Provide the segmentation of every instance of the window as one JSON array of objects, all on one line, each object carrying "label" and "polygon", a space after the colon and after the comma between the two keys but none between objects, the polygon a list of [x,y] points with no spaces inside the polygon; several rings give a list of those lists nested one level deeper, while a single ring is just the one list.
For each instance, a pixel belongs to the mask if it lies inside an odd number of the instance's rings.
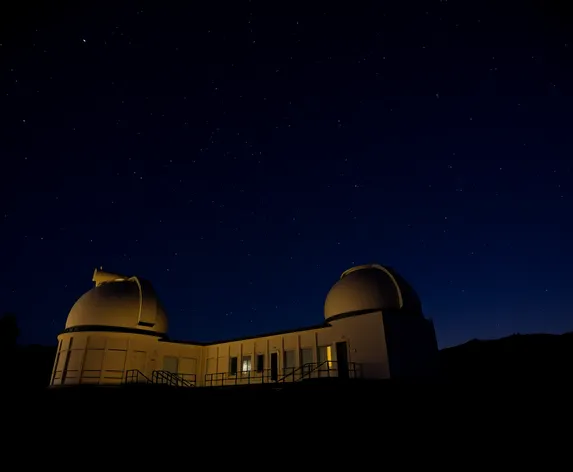
[{"label": "window", "polygon": [[236,357],[231,357],[230,360],[230,375],[236,375],[238,370],[238,358]]},{"label": "window", "polygon": [[313,352],[313,348],[304,348],[300,350],[301,369],[303,377],[308,375],[315,369]]},{"label": "window", "polygon": [[[320,346],[317,351],[318,357],[318,362],[320,366],[320,369],[325,370],[333,367],[331,363],[332,357],[332,353],[331,346]],[[320,365],[324,363],[327,364]]]},{"label": "window", "polygon": [[264,356],[263,354],[259,354],[257,355],[256,366],[256,371],[259,372],[259,373],[264,371]]},{"label": "window", "polygon": [[293,369],[297,366],[296,365],[295,351],[293,350],[289,351],[285,351],[284,354],[284,368],[287,369]]},{"label": "window", "polygon": [[169,356],[165,356],[163,359],[163,370],[172,373],[177,374],[178,372],[178,368],[179,360],[177,357]]},{"label": "window", "polygon": [[251,356],[243,356],[242,361],[242,372],[249,372],[252,370],[251,367]]},{"label": "window", "polygon": [[301,350],[301,365],[310,364],[314,362],[313,349],[311,348],[304,348],[302,349]]}]

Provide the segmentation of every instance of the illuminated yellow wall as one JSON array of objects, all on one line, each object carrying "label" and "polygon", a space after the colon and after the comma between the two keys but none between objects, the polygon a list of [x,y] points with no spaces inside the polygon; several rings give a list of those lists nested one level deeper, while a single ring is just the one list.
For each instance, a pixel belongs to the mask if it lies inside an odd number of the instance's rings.
[{"label": "illuminated yellow wall", "polygon": [[201,354],[202,348],[198,346],[161,342],[158,337],[139,334],[128,334],[108,332],[75,332],[61,334],[58,338],[58,351],[54,365],[51,385],[102,384],[120,384],[125,378],[125,373],[131,369],[137,369],[145,375],[150,378],[154,370],[160,370],[164,368],[164,358],[170,356],[178,359],[178,371],[187,374],[198,374],[197,369],[201,362]]},{"label": "illuminated yellow wall", "polygon": [[[299,331],[206,345],[199,345],[170,342],[164,339],[168,326],[166,313],[149,281],[134,276],[130,277],[95,269],[92,279],[96,286],[79,298],[73,306],[66,321],[66,332],[58,336],[58,351],[53,370],[51,385],[74,385],[81,384],[116,385],[124,382],[127,373],[136,370],[141,373],[136,380],[151,379],[153,372],[164,371],[173,372],[198,385],[231,385],[284,379],[297,380],[297,376],[308,377],[337,376],[337,350],[343,342],[349,366],[349,375],[372,379],[383,379],[396,376],[418,376],[430,371],[433,359],[438,353],[433,323],[423,317],[420,300],[410,285],[391,269],[375,264],[352,267],[344,272],[328,293],[324,308],[325,322],[323,326]],[[271,359],[276,359],[276,372],[271,373]],[[258,371],[258,355],[263,360],[262,371]],[[301,370],[303,365],[316,370],[308,373]],[[317,362],[330,360],[318,369]],[[170,380],[174,376],[162,375]]]},{"label": "illuminated yellow wall", "polygon": [[[332,361],[337,362],[335,346],[337,342],[347,342],[348,362],[358,364],[364,378],[389,378],[389,371],[381,312],[333,321],[331,326],[317,329],[294,332],[281,335],[249,339],[204,347],[204,361],[203,370],[204,374],[221,374],[213,377],[213,382],[220,385],[252,383],[263,381],[255,371],[257,355],[264,355],[264,369],[270,369],[271,353],[277,353],[280,378],[290,371],[285,371],[285,351],[292,351],[296,369],[303,365],[302,350],[308,349],[312,351],[310,362],[318,362],[318,348],[328,346]],[[251,356],[251,372],[247,374],[230,375],[230,358],[237,357],[239,366],[237,370],[241,371],[244,356]],[[309,375],[310,377],[327,376],[324,371],[318,370]],[[336,376],[336,371],[327,374]]]},{"label": "illuminated yellow wall", "polygon": [[[433,323],[423,317],[420,300],[411,286],[391,269],[375,264],[352,267],[343,273],[326,296],[324,313],[326,321],[323,326],[299,331],[206,345],[199,345],[170,342],[164,339],[168,327],[167,316],[149,281],[133,276],[125,276],[96,269],[92,278],[95,286],[79,298],[71,309],[66,322],[66,331],[58,337],[59,344],[50,385],[103,384],[121,384],[126,378],[126,372],[141,371],[136,380],[144,380],[159,371],[173,372],[198,385],[226,385],[270,381],[271,358],[277,358],[276,381],[284,378],[337,376],[337,348],[344,342],[350,377],[357,376],[370,379],[383,379],[396,376],[418,376],[430,371],[438,352]],[[257,370],[257,355],[263,358],[262,373]],[[300,371],[303,364],[309,368],[309,372]],[[326,361],[319,370],[316,363]],[[170,380],[174,376],[162,375]]]},{"label": "illuminated yellow wall", "polygon": [[329,335],[335,342],[339,340],[347,341],[349,348],[349,361],[357,363],[361,365],[362,374],[364,378],[390,378],[390,372],[383,320],[381,312],[377,312],[353,317],[345,318],[340,320],[331,322],[332,327],[332,331]]},{"label": "illuminated yellow wall", "polygon": [[[204,385],[206,374],[210,374],[207,383],[221,385],[252,383],[270,381],[271,353],[277,353],[279,379],[289,372],[300,367],[303,362],[318,362],[319,347],[328,348],[328,355],[336,362],[336,342],[346,342],[349,363],[358,363],[364,378],[389,378],[388,360],[381,312],[331,321],[331,326],[265,337],[260,337],[225,343],[203,346],[162,341],[158,337],[140,334],[126,334],[110,332],[77,332],[60,334],[59,344],[51,385],[98,384],[118,384],[123,381],[128,370],[137,369],[150,378],[154,370],[173,369],[187,377],[194,373],[197,385]],[[293,369],[285,371],[285,351],[290,351],[294,362]],[[257,355],[264,355],[264,373],[257,373]],[[336,375],[335,371],[324,371],[324,367],[313,373],[311,377]],[[237,358],[237,375],[230,375],[230,364],[233,357]],[[247,362],[250,355],[250,371],[243,373],[243,361]]]}]

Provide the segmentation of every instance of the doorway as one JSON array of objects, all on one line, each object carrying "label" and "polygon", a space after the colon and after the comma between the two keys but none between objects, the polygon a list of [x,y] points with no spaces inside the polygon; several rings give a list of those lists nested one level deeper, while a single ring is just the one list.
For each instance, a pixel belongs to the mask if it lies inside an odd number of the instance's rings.
[{"label": "doorway", "polygon": [[348,359],[347,342],[337,342],[336,345],[337,365],[338,369],[338,377],[342,379],[348,379],[349,377]]},{"label": "doorway", "polygon": [[270,355],[270,361],[271,377],[271,381],[275,381],[274,382],[278,381],[278,353],[273,351]]}]

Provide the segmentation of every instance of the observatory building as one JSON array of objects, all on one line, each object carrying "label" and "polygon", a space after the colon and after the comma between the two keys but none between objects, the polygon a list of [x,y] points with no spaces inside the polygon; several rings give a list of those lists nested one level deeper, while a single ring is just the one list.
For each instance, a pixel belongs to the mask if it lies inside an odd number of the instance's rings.
[{"label": "observatory building", "polygon": [[108,385],[137,382],[203,387],[258,383],[289,382],[315,378],[363,378],[368,379],[413,378],[431,376],[436,366],[438,349],[432,320],[424,318],[420,300],[413,288],[397,273],[389,267],[371,264],[351,268],[345,271],[326,296],[323,322],[306,328],[214,343],[172,341],[168,337],[168,318],[151,284],[144,279],[95,270],[93,277],[94,287],[78,299],[69,313],[64,330],[58,337],[58,348],[51,378],[51,386],[87,384]]}]

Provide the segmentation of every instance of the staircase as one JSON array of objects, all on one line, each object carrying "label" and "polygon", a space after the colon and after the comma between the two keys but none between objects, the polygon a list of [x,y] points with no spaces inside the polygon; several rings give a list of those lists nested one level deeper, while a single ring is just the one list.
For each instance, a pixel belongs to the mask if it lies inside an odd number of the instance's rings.
[{"label": "staircase", "polygon": [[162,370],[155,370],[152,374],[152,383],[157,384],[167,385],[177,387],[194,387],[195,383],[189,380],[185,379],[182,375]]},{"label": "staircase", "polygon": [[162,370],[153,370],[151,378],[150,378],[137,369],[133,369],[126,371],[124,383],[132,385],[137,384],[139,385],[143,384],[162,385],[176,387],[195,387],[195,376],[188,374],[177,374]]},{"label": "staircase", "polygon": [[[281,383],[286,383],[299,382],[304,380],[313,379],[336,378],[342,378],[339,372],[337,361],[324,361],[317,363],[318,362],[307,363],[297,368],[293,368],[276,382]],[[359,367],[356,363],[348,363],[348,378],[357,378],[360,376]]]},{"label": "staircase", "polygon": [[[205,387],[223,387],[232,386],[239,387],[250,386],[254,388],[270,388],[280,390],[290,384],[296,384],[303,381],[312,383],[317,382],[321,383],[327,379],[340,380],[361,378],[360,365],[350,362],[344,370],[346,375],[342,375],[336,361],[306,363],[297,368],[283,369],[283,376],[273,381],[271,371],[239,373],[232,376],[226,372],[215,374],[205,374]],[[145,384],[187,388],[196,386],[196,379],[194,374],[177,374],[163,370],[154,370],[150,378],[137,369],[127,370],[123,384],[140,385]]]},{"label": "staircase", "polygon": [[126,370],[124,384],[149,384],[153,383],[151,379],[147,377],[147,376],[137,369]]}]

